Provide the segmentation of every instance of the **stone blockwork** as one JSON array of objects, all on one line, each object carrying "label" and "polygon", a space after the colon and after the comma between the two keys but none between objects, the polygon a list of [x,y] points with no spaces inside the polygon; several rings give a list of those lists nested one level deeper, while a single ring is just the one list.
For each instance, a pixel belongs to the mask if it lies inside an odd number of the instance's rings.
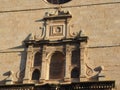
[{"label": "stone blockwork", "polygon": [[[98,68],[102,69],[101,76],[105,76],[105,78],[102,77],[99,79],[103,78],[103,80],[115,80],[116,82],[116,90],[120,89],[119,85],[120,83],[120,75],[119,71],[120,65],[120,54],[119,56],[120,50],[120,29],[120,1],[118,0],[73,0],[60,6],[62,11],[69,11],[72,16],[71,20],[70,20],[67,28],[68,28],[69,32],[71,35],[71,37],[74,37],[77,33],[81,32],[80,35],[82,36],[86,36],[89,38],[87,43],[85,43],[84,48],[80,47],[83,52],[81,58],[83,58],[85,62],[80,62],[85,64],[80,68],[83,73],[80,74],[87,73],[89,74],[86,76],[84,75],[80,76],[83,81],[85,77],[88,78],[84,80],[89,80],[92,75],[95,81],[96,79],[95,75],[96,75],[100,72],[95,69]],[[9,81],[7,83],[23,82],[22,81],[24,77],[27,72],[25,74],[25,67],[28,63],[27,62],[28,58],[34,58],[34,56],[27,56],[30,52],[34,55],[34,52],[31,50],[35,51],[39,49],[35,49],[31,48],[27,49],[22,41],[27,40],[32,36],[33,39],[35,34],[36,36],[41,37],[42,35],[43,24],[44,24],[42,20],[44,17],[46,12],[53,14],[57,11],[56,7],[59,7],[59,5],[55,5],[44,2],[44,0],[11,0],[1,0],[0,3],[0,69],[0,83],[3,84],[7,81]],[[42,79],[45,77],[41,75]],[[14,82],[9,82],[12,80]]]}]

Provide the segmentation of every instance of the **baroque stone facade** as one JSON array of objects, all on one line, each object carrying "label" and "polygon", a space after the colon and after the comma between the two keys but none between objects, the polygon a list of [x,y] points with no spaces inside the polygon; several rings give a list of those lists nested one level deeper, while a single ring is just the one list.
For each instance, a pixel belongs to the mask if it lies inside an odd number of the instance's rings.
[{"label": "baroque stone facade", "polygon": [[[73,37],[69,36],[71,35],[68,28],[69,23],[69,19],[73,18],[72,17],[68,11],[66,12],[60,10],[60,8],[59,7],[55,14],[47,14],[43,19],[44,25],[42,30],[44,31],[42,38],[36,37],[36,35],[30,37],[30,40],[25,40],[25,43],[27,47],[27,60],[26,65],[25,78],[27,81],[27,83],[35,80],[36,81],[46,83],[46,82],[55,83],[63,83],[69,81],[69,82],[74,81],[79,82],[81,76],[85,76],[84,69],[85,64],[84,59],[84,54],[85,44],[82,43],[87,43],[87,37],[85,36],[80,36],[81,33],[80,32]],[[38,76],[38,77],[35,76],[39,75]]]},{"label": "baroque stone facade", "polygon": [[[0,84],[4,85],[11,84],[15,85],[16,84],[23,84],[25,85],[30,84],[34,87],[32,84],[37,84],[41,85],[46,84],[65,84],[87,82],[91,82],[102,83],[103,87],[107,87],[105,83],[108,83],[115,80],[115,90],[119,90],[120,79],[119,74],[120,76],[119,70],[120,66],[119,64],[120,54],[119,56],[120,50],[120,45],[119,41],[120,35],[119,36],[120,30],[119,32],[120,24],[120,17],[119,8],[120,4],[119,0],[114,1],[114,0],[107,1],[101,0],[100,1],[94,0],[93,1],[89,0],[44,0],[28,1],[30,0],[22,1],[13,1],[7,0],[9,1],[0,1],[0,42],[1,40],[0,49],[0,68],[2,68],[0,71]],[[113,84],[108,84],[109,89],[113,88]],[[98,85],[100,86],[100,90],[102,86]],[[109,85],[112,85],[111,88]]]}]

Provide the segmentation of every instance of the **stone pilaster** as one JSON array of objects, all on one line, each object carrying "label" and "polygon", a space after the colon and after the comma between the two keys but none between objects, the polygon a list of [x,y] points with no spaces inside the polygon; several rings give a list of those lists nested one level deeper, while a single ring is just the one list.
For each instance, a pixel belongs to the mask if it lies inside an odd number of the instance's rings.
[{"label": "stone pilaster", "polygon": [[40,82],[44,81],[46,77],[45,77],[47,73],[46,72],[47,69],[46,64],[46,48],[43,48],[42,56],[42,60],[41,73]]},{"label": "stone pilaster", "polygon": [[66,81],[70,81],[71,75],[70,69],[71,63],[71,49],[69,45],[66,45],[66,58],[65,62],[66,60],[65,65],[65,76],[64,80]]},{"label": "stone pilaster", "polygon": [[30,77],[31,79],[30,75],[30,71],[32,63],[33,57],[33,47],[31,46],[29,46],[27,50],[27,58],[26,62],[25,75],[23,82],[24,83],[29,83]]},{"label": "stone pilaster", "polygon": [[85,67],[86,69],[85,64],[85,49],[86,45],[85,47],[86,43],[87,42],[81,42],[80,45],[80,81],[85,81],[86,79],[86,77],[85,70],[86,72]]},{"label": "stone pilaster", "polygon": [[44,61],[42,61],[41,73],[40,82],[43,82],[44,81],[46,77],[44,76],[46,76],[46,72],[45,71],[47,70],[46,66],[46,62]]}]

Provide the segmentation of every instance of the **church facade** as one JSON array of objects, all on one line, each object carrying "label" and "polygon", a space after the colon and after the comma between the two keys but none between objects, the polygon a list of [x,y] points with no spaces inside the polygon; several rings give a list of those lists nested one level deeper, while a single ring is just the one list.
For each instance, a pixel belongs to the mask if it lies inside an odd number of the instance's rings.
[{"label": "church facade", "polygon": [[119,90],[120,79],[120,75],[119,70],[120,66],[119,62],[120,56],[120,45],[119,38],[120,30],[119,32],[120,24],[120,17],[119,8],[120,4],[119,0],[113,1],[115,0],[106,1],[102,0],[100,1],[92,0],[94,1],[86,0],[44,0],[28,1],[30,0],[22,1],[12,1],[0,1],[1,6],[0,7],[0,42],[1,40],[0,49],[0,90]]}]

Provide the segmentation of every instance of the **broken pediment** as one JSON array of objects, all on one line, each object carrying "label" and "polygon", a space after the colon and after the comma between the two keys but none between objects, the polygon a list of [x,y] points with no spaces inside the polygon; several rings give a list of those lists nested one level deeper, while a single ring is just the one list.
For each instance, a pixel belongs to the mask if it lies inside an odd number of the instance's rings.
[{"label": "broken pediment", "polygon": [[47,20],[52,20],[61,19],[65,19],[72,18],[72,16],[69,11],[62,11],[59,9],[53,13],[50,13],[46,12],[45,17],[42,19]]}]

